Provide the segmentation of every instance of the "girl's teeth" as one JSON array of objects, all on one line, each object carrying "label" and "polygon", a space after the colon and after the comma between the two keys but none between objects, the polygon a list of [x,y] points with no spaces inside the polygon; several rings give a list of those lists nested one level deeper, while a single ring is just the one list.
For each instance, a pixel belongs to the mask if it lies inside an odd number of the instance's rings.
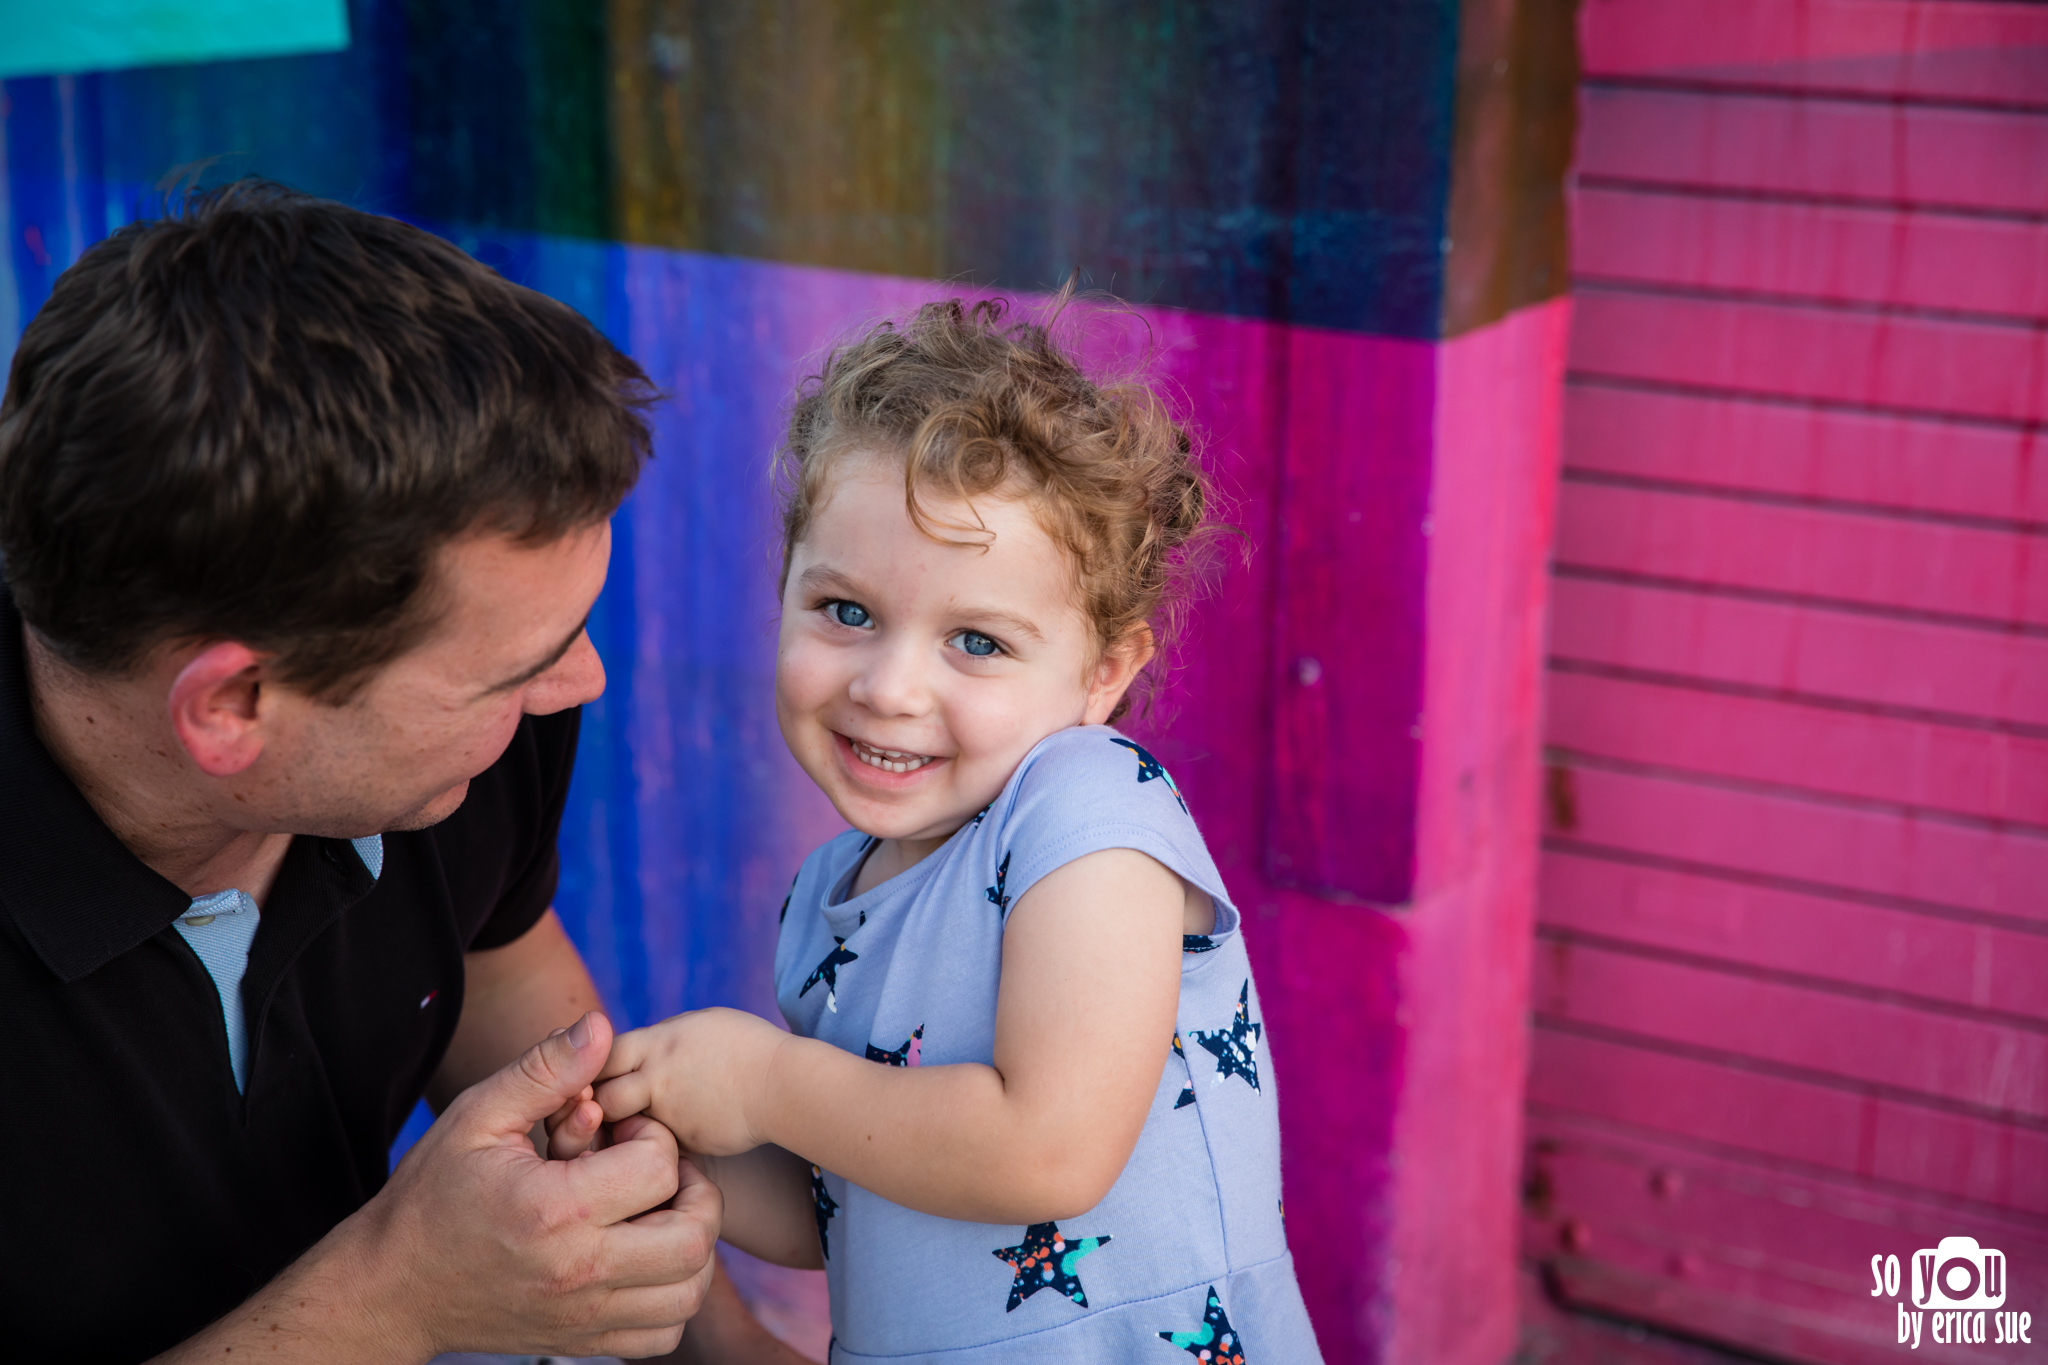
[{"label": "girl's teeth", "polygon": [[876,748],[855,740],[853,746],[857,757],[871,766],[896,773],[906,773],[922,767],[931,760],[926,756]]}]

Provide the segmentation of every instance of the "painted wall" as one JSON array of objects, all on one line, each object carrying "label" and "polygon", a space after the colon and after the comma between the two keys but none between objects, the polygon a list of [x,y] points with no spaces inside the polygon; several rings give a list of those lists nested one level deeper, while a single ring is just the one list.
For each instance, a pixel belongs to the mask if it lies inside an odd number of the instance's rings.
[{"label": "painted wall", "polygon": [[[1165,704],[1136,728],[1174,770],[1247,917],[1280,1084],[1291,1242],[1329,1359],[1491,1365],[1512,1347],[1515,1169],[1520,1129],[1541,631],[1565,320],[1561,181],[1572,138],[1572,0],[1233,3],[709,4],[354,0],[345,52],[6,81],[0,345],[11,340],[77,251],[179,184],[251,171],[431,225],[507,274],[577,306],[641,360],[664,390],[655,463],[617,521],[613,575],[591,624],[612,682],[587,717],[558,904],[617,1012],[630,1023],[713,1002],[767,1010],[772,917],[799,858],[837,823],[782,750],[769,709],[774,569],[764,470],[788,389],[833,335],[949,289],[1048,290],[1075,273],[1140,305],[1094,341],[1105,364],[1145,357],[1200,429],[1252,553],[1199,614]],[[795,1331],[816,1293],[758,1274],[753,1289]]]},{"label": "painted wall", "polygon": [[[2012,1271],[2004,1310],[2048,1321],[2048,525],[2040,441],[2048,394],[2048,12],[2036,5],[1865,0],[1591,0],[1573,268],[1577,274],[1546,735],[1551,749],[1536,955],[1528,1245],[1573,1299],[1793,1360],[2007,1359],[2027,1346],[1898,1341],[1914,1253],[1958,1234],[2004,1252]],[[1898,1256],[1905,1287],[1873,1296],[1872,1255]]]}]

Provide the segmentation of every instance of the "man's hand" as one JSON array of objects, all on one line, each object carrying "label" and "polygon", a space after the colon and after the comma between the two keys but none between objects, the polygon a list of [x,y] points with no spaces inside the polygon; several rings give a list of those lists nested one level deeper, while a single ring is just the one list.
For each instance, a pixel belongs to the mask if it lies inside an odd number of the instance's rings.
[{"label": "man's hand", "polygon": [[645,1118],[616,1125],[611,1146],[572,1162],[544,1162],[527,1137],[534,1124],[584,1092],[611,1050],[612,1032],[604,1016],[591,1012],[566,1032],[536,1045],[509,1067],[460,1095],[406,1157],[366,1214],[386,1213],[387,1235],[419,1271],[415,1310],[431,1327],[430,1352],[469,1350],[637,1357],[672,1351],[708,1285],[721,1209],[717,1189],[680,1159],[675,1140],[663,1126]]},{"label": "man's hand", "polygon": [[236,1360],[423,1361],[442,1351],[480,1351],[645,1357],[673,1351],[710,1284],[722,1207],[717,1188],[680,1158],[675,1140],[661,1125],[643,1117],[615,1125],[613,1146],[568,1162],[544,1161],[531,1146],[529,1131],[591,1083],[611,1050],[612,1030],[603,1015],[592,1013],[458,1096],[400,1164],[385,1189],[250,1302],[159,1361],[220,1360],[237,1347]]}]

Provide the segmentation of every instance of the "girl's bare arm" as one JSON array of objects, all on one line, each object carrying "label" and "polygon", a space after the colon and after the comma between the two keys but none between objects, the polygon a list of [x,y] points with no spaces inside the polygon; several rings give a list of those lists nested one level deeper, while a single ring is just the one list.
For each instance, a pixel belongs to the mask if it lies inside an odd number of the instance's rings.
[{"label": "girl's bare arm", "polygon": [[1039,880],[1012,910],[1005,936],[993,1065],[881,1066],[823,1042],[790,1036],[753,1017],[728,1010],[698,1011],[619,1038],[597,1097],[613,1117],[647,1109],[693,1151],[739,1151],[771,1142],[896,1203],[942,1216],[998,1223],[1029,1223],[1073,1216],[1097,1204],[1121,1172],[1140,1134],[1171,1049],[1178,995],[1183,922],[1198,905],[1205,926],[1210,902],[1155,859],[1132,850],[1110,849],[1083,856]]}]

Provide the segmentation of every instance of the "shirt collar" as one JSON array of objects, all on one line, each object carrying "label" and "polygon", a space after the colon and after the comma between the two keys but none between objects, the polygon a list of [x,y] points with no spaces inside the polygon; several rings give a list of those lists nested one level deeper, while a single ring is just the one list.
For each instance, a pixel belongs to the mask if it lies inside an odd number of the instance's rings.
[{"label": "shirt collar", "polygon": [[[60,980],[75,982],[162,931],[191,910],[191,897],[136,857],[103,822],[44,747],[36,734],[27,678],[22,619],[10,593],[0,583],[0,905],[42,961]],[[326,846],[345,900],[360,899],[376,882],[365,856],[342,840],[311,840]]]}]

